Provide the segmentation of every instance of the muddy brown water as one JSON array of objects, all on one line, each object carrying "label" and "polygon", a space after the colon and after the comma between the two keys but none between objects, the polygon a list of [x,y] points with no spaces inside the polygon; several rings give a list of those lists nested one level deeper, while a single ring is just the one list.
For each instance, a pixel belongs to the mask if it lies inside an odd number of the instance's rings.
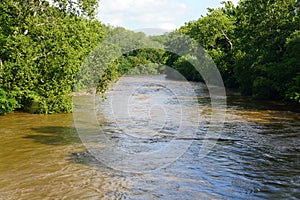
[{"label": "muddy brown water", "polygon": [[[300,199],[300,115],[295,108],[272,102],[252,101],[229,92],[227,99],[227,110],[226,119],[220,138],[207,156],[201,159],[197,154],[203,143],[200,137],[194,138],[191,145],[185,153],[174,162],[166,167],[157,170],[139,173],[116,171],[101,163],[87,152],[77,133],[74,124],[72,114],[43,115],[35,115],[24,113],[16,113],[0,116],[0,199]],[[201,109],[204,114],[210,112],[210,104],[208,92],[203,85],[194,83],[198,97],[198,104],[189,106],[196,106]],[[153,83],[157,80],[162,80],[163,76],[154,76],[152,77],[129,77],[126,84],[121,87],[123,92],[134,85],[141,85],[145,79],[149,80]],[[146,84],[134,99],[135,103],[143,102],[145,98],[151,96],[153,85]],[[149,146],[159,144],[159,138],[149,138]],[[132,109],[131,115],[141,115],[136,109]],[[152,115],[162,110],[158,107],[154,107]],[[137,130],[146,124],[136,122]],[[121,145],[131,147],[124,139]],[[104,117],[100,122],[109,126]],[[105,116],[106,108],[98,116]],[[121,136],[122,132],[116,132],[117,137]],[[109,129],[114,131],[114,126]]]}]

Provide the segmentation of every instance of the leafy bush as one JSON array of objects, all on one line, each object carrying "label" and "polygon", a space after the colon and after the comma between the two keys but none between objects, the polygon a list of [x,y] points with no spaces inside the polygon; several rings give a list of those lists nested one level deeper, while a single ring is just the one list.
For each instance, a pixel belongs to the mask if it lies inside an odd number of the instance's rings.
[{"label": "leafy bush", "polygon": [[15,99],[16,98],[10,97],[1,87],[0,90],[0,115],[11,112],[17,108],[19,108],[20,105],[18,103]]},{"label": "leafy bush", "polygon": [[288,90],[286,94],[286,97],[290,99],[299,103],[300,103],[300,74],[292,80],[294,81],[291,85]]},{"label": "leafy bush", "polygon": [[[203,80],[199,73],[195,68],[188,60],[189,59],[193,59],[192,56],[188,55],[187,56],[183,56],[178,59],[174,62],[172,67],[180,73],[186,80],[191,81],[203,81]],[[172,74],[169,73],[167,74],[169,78],[175,78],[177,77],[172,77]]]}]

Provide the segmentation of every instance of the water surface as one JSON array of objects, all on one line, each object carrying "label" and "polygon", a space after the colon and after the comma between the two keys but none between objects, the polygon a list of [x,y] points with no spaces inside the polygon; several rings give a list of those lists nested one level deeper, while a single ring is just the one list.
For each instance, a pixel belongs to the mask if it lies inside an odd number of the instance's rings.
[{"label": "water surface", "polygon": [[[198,154],[203,145],[202,137],[209,124],[211,108],[209,96],[204,85],[196,83],[191,83],[198,97],[190,96],[173,98],[174,94],[166,88],[161,88],[160,80],[164,79],[161,75],[150,77],[126,77],[123,85],[119,86],[118,91],[124,94],[131,92],[133,85],[141,85],[132,97],[131,118],[122,120],[121,127],[112,123],[110,109],[104,101],[98,108],[98,119],[101,125],[115,136],[111,140],[117,141],[121,148],[131,151],[140,151],[141,146],[135,146],[137,141],[126,136],[122,129],[131,128],[142,135],[138,138],[149,151],[160,147],[171,139],[178,124],[176,120],[169,120],[167,125],[162,128],[159,122],[160,117],[165,115],[161,108],[169,105],[175,116],[177,105],[193,108],[189,116],[189,109],[185,109],[185,119],[195,120],[194,110],[200,110],[201,115],[199,128],[190,147],[179,159],[167,166],[154,171],[135,173],[116,171],[100,163],[87,152],[76,132],[74,126],[72,114],[46,115],[34,115],[23,113],[15,113],[0,117],[0,199],[299,199],[300,183],[300,115],[294,108],[273,102],[252,101],[233,94],[228,95],[226,120],[220,138],[205,158],[201,158]],[[153,120],[150,124],[145,119],[150,116],[144,116],[145,105],[153,106],[150,113]],[[175,87],[183,87],[179,82],[168,80]],[[143,131],[145,126],[152,127],[154,132]],[[147,83],[146,79],[151,79],[151,84]],[[187,98],[184,102],[177,99]],[[136,123],[131,122],[136,119]]]}]

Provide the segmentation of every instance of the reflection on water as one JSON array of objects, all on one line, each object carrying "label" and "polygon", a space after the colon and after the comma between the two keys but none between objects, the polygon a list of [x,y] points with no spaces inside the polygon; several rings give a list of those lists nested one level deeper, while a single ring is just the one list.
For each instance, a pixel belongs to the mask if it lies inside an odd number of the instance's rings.
[{"label": "reflection on water", "polygon": [[[249,102],[240,97],[232,95],[228,97],[228,107],[225,125],[222,132],[221,139],[205,158],[199,159],[198,153],[202,146],[203,140],[195,139],[186,153],[175,162],[166,168],[146,173],[126,173],[118,172],[104,166],[91,156],[84,148],[77,135],[71,114],[55,115],[35,115],[20,113],[15,113],[0,117],[0,199],[161,199],[299,199],[300,179],[300,115],[291,108],[269,102]],[[198,97],[199,104],[190,106],[197,106],[202,112],[203,117],[197,138],[201,137],[201,132],[205,131],[210,110],[209,96],[204,86],[200,84],[194,84]],[[122,132],[117,133],[113,123],[107,121],[104,126],[118,137],[122,137]],[[143,97],[140,91],[133,101],[143,101]],[[158,142],[155,138],[146,138],[154,145]],[[152,115],[155,115],[155,110],[161,111],[154,106]],[[140,83],[141,77],[136,77],[136,83]],[[122,90],[125,91],[128,86],[124,86]],[[168,136],[170,129],[165,131]],[[171,102],[175,99],[165,99]],[[185,102],[191,102],[188,97]],[[145,95],[149,95],[148,89]]]}]

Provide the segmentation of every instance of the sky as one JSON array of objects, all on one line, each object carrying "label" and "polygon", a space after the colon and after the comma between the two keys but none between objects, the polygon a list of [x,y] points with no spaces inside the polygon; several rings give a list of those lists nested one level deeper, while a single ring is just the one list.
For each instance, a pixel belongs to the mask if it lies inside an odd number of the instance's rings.
[{"label": "sky", "polygon": [[[131,30],[138,30],[146,28],[161,29],[170,31],[180,27],[186,22],[199,19],[203,15],[207,15],[207,7],[214,8],[220,7],[223,0],[100,0],[100,7],[97,13],[97,17],[101,22],[115,26],[119,26],[124,27]],[[238,0],[231,1],[236,4]]]}]

